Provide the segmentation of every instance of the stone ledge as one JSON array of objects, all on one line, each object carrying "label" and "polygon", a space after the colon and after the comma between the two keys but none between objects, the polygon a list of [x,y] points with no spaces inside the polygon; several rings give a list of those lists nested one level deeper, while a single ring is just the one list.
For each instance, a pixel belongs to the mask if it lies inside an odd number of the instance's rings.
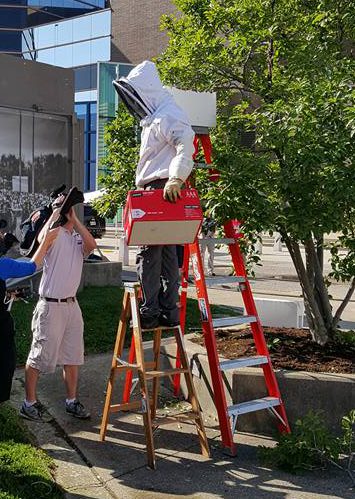
[{"label": "stone ledge", "polygon": [[81,283],[79,287],[80,292],[84,287],[91,286],[105,287],[103,286],[120,286],[122,283],[122,262],[99,262],[84,262]]},{"label": "stone ledge", "polygon": [[[327,425],[333,430],[338,429],[341,418],[351,410],[355,408],[355,375],[342,374],[317,373],[281,370],[275,370],[280,389],[285,405],[289,421],[292,426],[298,418],[305,416],[310,411],[324,411],[324,418]],[[205,349],[189,340],[193,335],[186,335],[185,339],[188,356],[192,361],[194,382],[201,407],[207,414],[217,417],[213,399],[213,395],[210,372]],[[230,393],[226,390],[228,404],[241,402],[258,398],[267,395],[262,371],[258,368],[244,368],[226,372],[226,378],[230,386]],[[265,410],[241,416],[238,420],[237,430],[270,435],[275,433],[276,426],[268,411]],[[172,356],[176,355],[176,349],[169,345],[164,345],[162,349],[168,354]],[[182,390],[186,395],[186,386],[182,379]],[[164,361],[169,364],[173,361],[167,357]]]}]

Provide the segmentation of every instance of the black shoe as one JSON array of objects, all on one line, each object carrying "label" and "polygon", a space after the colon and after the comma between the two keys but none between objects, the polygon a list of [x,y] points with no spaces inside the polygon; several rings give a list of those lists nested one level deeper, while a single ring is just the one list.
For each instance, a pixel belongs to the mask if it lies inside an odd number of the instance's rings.
[{"label": "black shoe", "polygon": [[142,317],[141,315],[140,319],[141,329],[145,329],[150,330],[157,328],[159,325],[159,318],[157,317]]},{"label": "black shoe", "polygon": [[165,315],[161,315],[159,318],[159,324],[160,326],[172,328],[180,325],[180,321],[173,321],[168,319]]}]

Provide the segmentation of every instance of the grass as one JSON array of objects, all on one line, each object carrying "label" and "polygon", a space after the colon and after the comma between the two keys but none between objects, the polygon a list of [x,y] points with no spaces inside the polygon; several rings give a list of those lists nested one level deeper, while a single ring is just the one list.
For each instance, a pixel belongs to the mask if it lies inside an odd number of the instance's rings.
[{"label": "grass", "polygon": [[53,461],[41,450],[32,445],[30,435],[13,408],[6,404],[0,404],[0,499],[38,499],[47,497],[53,499],[62,499],[63,495],[61,490],[57,486],[53,480],[51,472],[54,466]]},{"label": "grass", "polygon": [[[31,438],[26,429],[13,410],[4,403],[0,408],[0,499],[39,499],[44,498],[59,499],[63,497],[61,492],[55,485],[51,476],[51,470],[54,464],[45,453],[31,445]],[[83,315],[85,327],[84,335],[86,353],[96,353],[111,352],[113,348],[123,299],[123,289],[118,287],[90,287],[84,289],[78,296]],[[15,322],[18,365],[24,364],[31,344],[31,318],[37,300],[33,299],[27,304],[22,302],[16,303],[12,311]],[[201,328],[200,315],[197,300],[188,298],[186,322],[186,330]],[[212,305],[212,312],[214,316],[237,315],[236,311],[230,307]]]},{"label": "grass", "polygon": [[[84,320],[85,328],[84,334],[86,354],[110,352],[113,348],[120,314],[123,297],[123,289],[119,287],[111,287],[90,287],[86,288],[77,296],[82,310]],[[31,300],[28,304],[21,302],[16,303],[13,308],[12,313],[15,321],[17,354],[17,361],[20,366],[25,363],[31,342],[31,323],[32,315],[36,300]],[[200,316],[197,300],[188,298],[186,322],[186,332],[190,329],[196,329],[201,327]],[[212,312],[214,316],[226,316],[237,315],[236,311],[231,307],[212,305]]]}]

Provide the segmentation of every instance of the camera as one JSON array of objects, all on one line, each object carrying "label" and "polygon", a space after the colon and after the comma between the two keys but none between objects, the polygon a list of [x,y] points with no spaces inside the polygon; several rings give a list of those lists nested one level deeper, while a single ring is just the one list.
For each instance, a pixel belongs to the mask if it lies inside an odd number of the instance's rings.
[{"label": "camera", "polygon": [[26,302],[26,301],[32,297],[32,291],[30,286],[25,286],[19,288],[7,289],[6,293],[7,297],[8,300],[12,299],[17,300],[22,300]]}]

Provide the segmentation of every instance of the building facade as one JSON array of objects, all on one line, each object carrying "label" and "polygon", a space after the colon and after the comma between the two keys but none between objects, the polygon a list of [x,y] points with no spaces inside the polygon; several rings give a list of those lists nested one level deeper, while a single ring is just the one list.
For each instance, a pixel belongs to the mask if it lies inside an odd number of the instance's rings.
[{"label": "building facade", "polygon": [[75,76],[75,108],[78,118],[84,119],[84,190],[88,191],[97,189],[97,179],[100,172],[99,161],[105,152],[104,141],[104,125],[114,117],[118,101],[112,86],[112,79],[126,75],[134,64],[158,56],[166,46],[167,40],[166,35],[159,30],[161,16],[174,10],[172,0],[100,0],[0,0],[0,53],[6,54],[65,68],[73,68]]},{"label": "building facade", "polygon": [[20,223],[36,208],[48,202],[50,191],[64,183],[69,187],[73,185],[83,185],[83,136],[82,123],[76,117],[74,110],[74,76],[72,70],[53,67],[0,54],[0,71],[1,77],[0,98],[0,218],[7,221],[7,230],[20,238]]}]

